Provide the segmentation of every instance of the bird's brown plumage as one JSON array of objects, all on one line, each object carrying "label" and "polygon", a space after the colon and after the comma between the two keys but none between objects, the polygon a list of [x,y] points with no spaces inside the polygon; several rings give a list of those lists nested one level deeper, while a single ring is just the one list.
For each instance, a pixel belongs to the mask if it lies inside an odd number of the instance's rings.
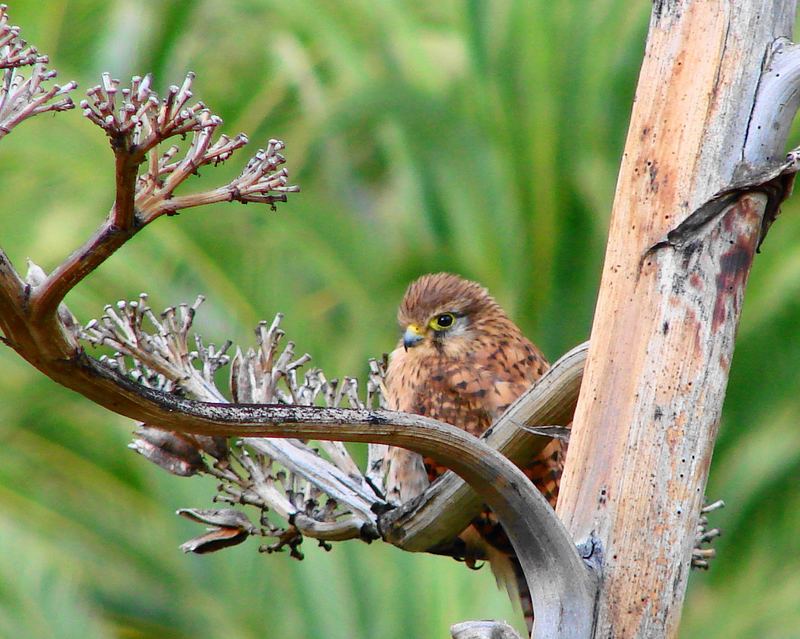
[{"label": "bird's brown plumage", "polygon": [[[398,323],[406,333],[391,356],[385,383],[389,408],[432,417],[456,426],[478,436],[526,389],[546,371],[548,364],[541,352],[528,340],[481,285],[447,273],[424,275],[410,284],[398,310]],[[430,481],[446,470],[434,461],[400,449],[390,449],[387,459],[389,468],[387,483],[390,499],[401,502],[418,495]],[[554,506],[563,463],[563,444],[555,440],[523,469]],[[491,545],[486,554],[511,554],[511,545],[492,514],[487,511],[476,519],[463,537],[476,538],[475,531]],[[442,327],[437,320],[445,315],[442,321],[448,326]]]}]

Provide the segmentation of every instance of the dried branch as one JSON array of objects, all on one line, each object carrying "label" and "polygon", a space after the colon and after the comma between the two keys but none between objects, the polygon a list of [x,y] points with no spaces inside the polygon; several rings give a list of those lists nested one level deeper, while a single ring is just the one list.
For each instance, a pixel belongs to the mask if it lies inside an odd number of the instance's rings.
[{"label": "dried branch", "polygon": [[450,630],[452,639],[520,639],[520,637],[513,627],[503,622],[493,621],[470,621],[453,625]]},{"label": "dried branch", "polygon": [[[343,409],[295,406],[228,405],[193,401],[137,384],[113,369],[75,350],[74,344],[55,322],[33,333],[29,330],[32,322],[17,322],[27,312],[24,308],[8,306],[9,291],[22,296],[23,290],[13,291],[14,283],[21,284],[8,269],[8,261],[0,261],[0,321],[9,343],[23,356],[53,379],[114,411],[140,421],[187,434],[226,437],[235,436],[292,438],[371,442],[403,446],[434,457],[458,472],[498,514],[528,575],[537,611],[536,637],[564,637],[568,627],[571,636],[589,636],[596,584],[560,522],[544,499],[521,472],[503,456],[468,434],[454,427],[421,417],[381,410]],[[49,348],[43,349],[38,339],[45,339]]]},{"label": "dried branch", "polygon": [[[304,506],[293,507],[279,492],[274,492],[277,472],[295,473],[308,490],[315,491],[314,501],[325,495],[353,514],[332,527],[309,519],[301,533],[328,540],[349,537],[375,538],[376,512],[384,512],[380,524],[385,539],[405,549],[460,555],[452,543],[482,506],[481,498],[452,472],[439,480],[418,500],[390,512],[376,483],[383,479],[373,462],[364,475],[339,441],[319,444],[331,461],[320,458],[308,445],[247,438],[243,443],[260,453],[261,469],[248,468],[245,483],[237,473],[233,480],[237,487],[221,482],[219,499],[271,509],[290,523]],[[158,321],[141,295],[139,301],[108,306],[106,316],[88,323],[83,335],[95,345],[109,345],[118,352],[107,363],[152,388],[167,390],[178,388],[185,394],[199,400],[225,402],[224,394],[215,387],[214,374],[226,361],[227,343],[219,352],[197,339],[198,352],[188,348],[192,320],[202,298],[193,305],[167,309]],[[263,322],[257,330],[259,349],[236,353],[230,380],[234,401],[241,403],[275,403],[313,405],[318,397],[328,406],[338,406],[346,398],[351,407],[372,406],[381,381],[381,364],[372,361],[366,404],[359,400],[355,380],[328,383],[320,370],[309,371],[300,385],[296,373],[309,359],[307,355],[295,359],[292,342],[278,358],[276,350],[283,333],[279,330],[280,314],[269,327]],[[577,396],[587,345],[582,345],[566,355],[499,420],[486,435],[488,444],[520,464],[546,445],[554,427],[531,434],[529,424],[541,424],[553,420],[569,423]],[[200,443],[186,449],[158,435],[158,444],[148,429],[140,432],[134,449],[178,476],[212,471],[209,464],[200,464]],[[145,319],[155,330],[152,334],[145,331]],[[382,454],[379,446],[374,448],[373,460]],[[217,475],[225,483],[231,478]],[[133,359],[127,365],[123,356]]]},{"label": "dried branch", "polygon": [[[264,548],[269,551],[289,547],[293,556],[301,557],[298,547],[304,534],[326,541],[357,537],[375,538],[376,514],[387,506],[364,478],[341,444],[323,444],[333,464],[324,461],[304,443],[296,440],[266,440],[247,436],[230,455],[246,473],[238,473],[227,463],[216,472],[200,460],[199,447],[183,446],[166,438],[155,445],[149,431],[144,431],[136,448],[173,473],[185,475],[208,471],[223,481],[219,500],[261,508],[261,526],[220,525],[184,545],[184,550],[205,553],[239,543],[252,535],[277,537],[277,543]],[[109,306],[103,321],[90,321],[85,333],[94,343],[110,345],[133,357],[140,351],[151,372],[172,378],[179,387],[202,395],[205,386],[190,381],[202,370],[185,364],[199,357],[185,346],[196,306],[181,306],[180,320],[168,326],[156,319],[144,303],[147,297],[141,296],[141,303],[117,305],[118,312]],[[360,405],[353,383],[328,384],[319,371],[312,371],[302,385],[297,384],[295,373],[308,357],[294,358],[291,344],[276,358],[280,316],[269,326],[259,325],[259,350],[235,355],[231,387],[238,402],[281,402],[310,405],[320,396],[331,406],[349,397],[352,405]],[[529,393],[512,407],[489,435],[520,457],[532,446],[547,443],[517,426],[530,420],[531,398],[540,405],[545,402],[549,412],[540,409],[538,416],[550,419],[556,410],[563,411],[564,378],[573,383],[566,403],[574,403],[586,349],[585,344],[553,367],[553,371],[538,384],[539,393]],[[470,514],[443,503],[432,502],[445,512],[468,516],[449,534],[448,543],[468,524]],[[269,525],[263,514],[270,508],[290,524],[282,529]],[[158,329],[153,336],[142,330],[145,317]],[[117,371],[129,370],[117,355],[112,361]],[[473,495],[476,513],[487,495]],[[272,468],[276,464],[290,474],[288,478]],[[168,309],[162,317],[174,318],[174,309]],[[202,381],[213,383],[208,373]],[[279,386],[280,381],[287,383],[282,391]],[[217,390],[210,392],[217,401]],[[534,571],[542,570],[538,562]],[[230,408],[240,410],[247,405]]]},{"label": "dried branch", "polygon": [[[91,320],[82,331],[82,337],[95,346],[106,345],[114,349],[118,354],[108,363],[124,374],[128,371],[121,355],[131,358],[134,369],[133,378],[153,387],[153,374],[157,374],[156,388],[169,391],[178,386],[189,396],[208,401],[225,401],[225,397],[216,387],[213,377],[215,372],[230,361],[226,353],[231,345],[228,341],[219,351],[212,346],[204,347],[201,340],[197,341],[198,351],[189,351],[188,344],[193,318],[204,298],[200,295],[192,306],[184,304],[166,309],[158,320],[147,303],[147,294],[141,294],[139,300],[130,302],[119,301],[114,309],[110,304],[105,307],[106,314],[98,320]],[[156,329],[152,333],[145,330],[145,319]],[[193,365],[198,359],[202,365],[199,369]]]},{"label": "dried branch", "polygon": [[[305,505],[293,505],[277,487],[279,473],[289,472],[298,476],[291,482],[303,482],[303,492],[315,494],[305,502],[317,502],[324,495],[353,515],[336,514],[337,524],[304,515],[298,534],[320,539],[375,538],[376,513],[388,509],[372,479],[365,477],[340,442],[319,443],[332,462],[323,459],[304,444],[246,438],[242,443],[259,452],[260,467],[245,454],[233,456],[247,467],[246,480],[239,474],[220,473],[220,493],[215,499],[270,509],[294,526]],[[151,311],[143,294],[138,301],[106,307],[106,316],[88,323],[83,335],[94,345],[108,345],[117,351],[106,363],[149,387],[169,391],[179,388],[185,395],[207,401],[228,401],[214,383],[214,373],[228,362],[226,345],[219,351],[197,339],[197,352],[188,348],[193,317],[202,300],[166,310],[159,321]],[[297,372],[309,359],[307,355],[294,359],[292,343],[278,358],[275,351],[282,336],[279,315],[269,327],[263,322],[258,328],[259,350],[235,355],[231,383],[234,400],[241,403],[278,403],[312,405],[318,396],[324,398],[327,406],[338,406],[346,397],[351,407],[362,407],[354,380],[329,384],[320,370],[309,371],[303,384],[297,384]],[[449,474],[411,505],[384,514],[380,524],[388,541],[407,549],[459,554],[450,544],[482,505],[480,498],[455,474]],[[577,393],[586,348],[585,344],[558,361],[551,371],[492,428],[489,445],[501,447],[520,462],[545,445],[549,439],[525,436],[523,422],[538,423],[554,417],[568,423]],[[132,447],[168,471],[181,476],[216,472],[199,457],[205,442],[190,443],[154,429],[141,428]],[[378,393],[380,366],[373,361],[367,402]],[[146,321],[155,329],[151,334],[145,330]],[[433,543],[426,535],[437,534]]]},{"label": "dried branch", "polygon": [[7,69],[46,63],[49,62],[47,56],[39,54],[36,48],[27,44],[20,36],[20,27],[8,25],[7,4],[0,4],[0,69]]},{"label": "dried branch", "polygon": [[231,509],[200,510],[194,509],[180,509],[176,513],[191,520],[211,526],[207,533],[184,544],[180,547],[186,552],[192,552],[202,554],[238,544],[257,532],[256,528],[242,512]]},{"label": "dried branch", "polygon": [[[377,513],[386,509],[386,504],[364,477],[342,442],[324,441],[319,444],[329,459],[325,459],[307,442],[245,438],[230,448],[224,438],[192,437],[141,426],[131,447],[169,472],[181,476],[210,473],[220,481],[216,501],[259,507],[262,527],[253,526],[233,537],[238,544],[250,534],[290,539],[294,556],[304,534],[326,541],[354,538],[369,540],[377,538]],[[106,315],[89,322],[80,335],[94,345],[114,348],[114,356],[100,358],[112,368],[149,388],[178,393],[200,400],[224,403],[228,401],[216,384],[215,374],[232,362],[230,384],[235,402],[253,404],[295,404],[311,406],[319,399],[332,408],[343,404],[359,409],[368,406],[358,398],[357,380],[328,381],[319,369],[308,370],[301,380],[297,374],[311,358],[306,354],[295,358],[293,342],[289,342],[278,355],[283,334],[280,313],[270,325],[262,321],[256,331],[258,348],[238,351],[232,361],[226,354],[231,342],[218,349],[195,336],[196,351],[189,348],[193,320],[203,298],[199,296],[194,304],[165,309],[159,320],[147,304],[147,296],[143,294],[135,301],[106,306]],[[207,552],[233,545],[233,538],[224,544],[188,544],[184,548]],[[282,528],[268,525],[265,512],[274,511],[287,524]],[[287,544],[281,542],[266,548],[272,552]]]},{"label": "dried branch", "polygon": [[[287,193],[298,191],[298,187],[287,185],[287,169],[277,169],[286,160],[278,152],[285,146],[279,140],[270,140],[266,150],[259,150],[248,163],[241,175],[228,184],[213,190],[192,195],[175,196],[175,190],[202,166],[224,162],[248,141],[242,133],[232,139],[222,134],[214,142],[214,135],[223,122],[200,101],[191,104],[193,74],[189,72],[181,87],[171,86],[163,100],[150,88],[151,76],[134,77],[129,88],[120,88],[120,81],[103,74],[101,83],[86,92],[90,99],[81,101],[84,116],[103,129],[110,140],[116,163],[116,192],[115,203],[103,224],[88,241],[65,260],[44,282],[31,293],[30,303],[34,317],[43,317],[52,312],[71,289],[146,225],[164,214],[173,214],[185,208],[218,202],[231,201],[267,203],[273,206],[277,202],[286,201]],[[192,134],[192,142],[182,158],[177,161],[178,147],[172,145],[164,154],[159,154],[158,145],[173,137],[181,137]],[[142,176],[138,175],[139,168],[147,160],[149,168]]]},{"label": "dried branch", "polygon": [[712,548],[703,548],[704,544],[710,544],[723,533],[717,528],[708,529],[708,513],[709,513],[725,507],[724,500],[718,500],[701,508],[701,515],[698,521],[695,538],[695,546],[692,552],[691,565],[692,569],[709,570],[709,560],[716,556],[716,551]]},{"label": "dried branch", "polygon": [[742,154],[743,164],[757,167],[771,164],[781,159],[788,132],[800,106],[800,47],[784,37],[778,37],[769,49],[760,78],[748,124]]},{"label": "dried branch", "polygon": [[167,425],[181,432],[226,436],[241,434],[252,436],[308,438],[374,442],[403,446],[434,457],[451,467],[476,488],[482,499],[497,512],[525,569],[537,611],[536,637],[590,636],[595,588],[592,577],[546,501],[515,466],[498,453],[459,429],[422,417],[382,410],[332,409],[313,407],[254,406],[238,405],[228,406],[196,402],[142,388],[138,408],[127,416]]},{"label": "dried branch", "polygon": [[[64,111],[74,108],[74,104],[67,94],[78,86],[74,81],[63,86],[55,85],[45,89],[44,84],[56,77],[57,73],[46,68],[47,56],[39,54],[36,48],[27,44],[21,37],[19,27],[8,25],[7,5],[0,3],[0,69],[2,69],[2,83],[0,87],[0,140],[24,120],[38,114],[53,111]],[[25,66],[33,66],[28,79],[18,69]]]},{"label": "dried branch", "polygon": [[[286,201],[286,193],[299,191],[298,187],[287,185],[288,171],[277,168],[286,161],[279,152],[284,146],[280,140],[269,140],[267,149],[259,150],[248,163],[241,175],[229,184],[208,192],[177,197],[174,190],[203,166],[220,164],[229,159],[234,152],[248,143],[248,137],[241,133],[233,138],[223,134],[214,140],[217,130],[224,123],[201,102],[190,104],[194,74],[190,72],[180,87],[172,85],[162,102],[151,88],[152,76],[134,77],[130,88],[119,88],[119,81],[103,73],[103,83],[92,88],[86,93],[92,100],[82,100],[81,105],[86,117],[106,132],[118,157],[122,156],[138,167],[147,157],[148,169],[137,179],[135,205],[139,225],[144,226],[163,214],[174,214],[182,209],[219,202],[234,201],[272,204]],[[172,145],[163,153],[158,153],[158,145],[167,139],[192,134],[192,141],[182,158],[175,160],[180,152],[179,146]],[[121,227],[133,222],[133,218],[117,220]],[[117,106],[118,93],[123,99]]]},{"label": "dried branch", "polygon": [[[609,241],[591,337],[591,344],[560,491],[558,512],[576,540],[591,539],[602,552],[599,561],[604,583],[597,602],[597,636],[654,637],[677,635],[706,481],[724,398],[746,283],[756,249],[776,211],[773,207],[792,179],[761,183],[705,208],[715,192],[728,190],[743,175],[768,175],[782,154],[798,99],[798,59],[779,74],[775,35],[791,35],[797,3],[762,0],[720,3],[673,0],[655,3],[611,217]],[[664,249],[641,258],[661,237],[669,240]]]}]

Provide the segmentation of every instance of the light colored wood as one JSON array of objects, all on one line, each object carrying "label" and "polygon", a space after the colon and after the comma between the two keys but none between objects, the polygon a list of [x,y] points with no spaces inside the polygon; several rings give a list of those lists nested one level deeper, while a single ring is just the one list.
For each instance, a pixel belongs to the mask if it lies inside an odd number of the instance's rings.
[{"label": "light colored wood", "polygon": [[[790,36],[795,12],[795,2],[663,0],[654,3],[649,35],[617,187],[602,281],[591,337],[589,357],[574,422],[558,511],[576,540],[592,540],[603,577],[595,637],[655,638],[676,636],[688,578],[691,553],[727,381],[744,289],[757,243],[766,196],[747,194],[675,246],[666,243],[649,251],[701,204],[729,184],[742,155],[763,62],[777,36]],[[788,130],[783,120],[770,148],[751,160],[759,163],[780,154]]]},{"label": "light colored wood", "polygon": [[[741,188],[702,225],[683,225],[678,238],[673,231],[717,191],[729,185],[739,160],[747,160],[747,175],[771,174],[757,169],[778,157],[799,99],[797,49],[779,37],[789,35],[795,12],[795,1],[741,0],[655,0],[647,50],[619,180],[588,365],[575,423],[559,509],[582,553],[539,493],[501,453],[454,427],[418,416],[382,411],[226,404],[190,401],[140,386],[87,356],[77,343],[73,318],[57,310],[62,297],[133,234],[129,227],[121,235],[106,225],[51,274],[23,281],[0,250],[0,329],[3,341],[49,377],[117,413],[182,432],[233,436],[292,437],[397,444],[430,455],[455,469],[499,515],[524,568],[536,607],[535,637],[659,637],[676,635],[697,520],[719,419],[745,283],[757,243],[767,196],[756,188]],[[324,531],[332,540],[351,536],[359,527],[358,513],[372,523],[369,499],[345,472],[334,481],[363,502],[351,521]],[[112,217],[130,227],[133,204],[131,157],[118,163],[117,204]],[[504,424],[522,423],[523,399],[503,417]],[[596,575],[586,564],[603,572],[594,629]],[[520,440],[500,427],[488,439],[510,436],[515,447]]]}]

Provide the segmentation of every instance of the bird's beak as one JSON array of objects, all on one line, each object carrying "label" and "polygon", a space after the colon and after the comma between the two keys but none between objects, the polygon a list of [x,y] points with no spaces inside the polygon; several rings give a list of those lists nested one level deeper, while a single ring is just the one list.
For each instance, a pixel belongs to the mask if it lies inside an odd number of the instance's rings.
[{"label": "bird's beak", "polygon": [[424,336],[423,329],[419,326],[415,324],[409,324],[406,328],[403,337],[403,345],[406,351],[410,348],[415,346],[423,340]]}]

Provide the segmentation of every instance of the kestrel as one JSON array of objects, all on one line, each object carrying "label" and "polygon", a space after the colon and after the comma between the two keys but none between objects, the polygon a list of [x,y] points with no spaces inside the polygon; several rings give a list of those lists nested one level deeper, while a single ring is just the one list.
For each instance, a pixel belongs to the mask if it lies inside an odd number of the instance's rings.
[{"label": "kestrel", "polygon": [[[448,273],[426,274],[410,284],[399,307],[398,320],[403,334],[390,359],[385,382],[388,405],[393,409],[427,416],[455,425],[478,437],[525,390],[546,371],[549,365],[542,354],[522,333],[481,284]],[[474,556],[488,558],[497,577],[513,593],[516,587],[528,623],[532,621],[529,592],[509,542],[494,516],[487,509],[461,536]],[[428,483],[447,470],[433,460],[399,448],[389,448],[387,490],[391,501],[404,502],[422,492]],[[522,469],[555,507],[563,463],[564,445],[555,439]]]}]

